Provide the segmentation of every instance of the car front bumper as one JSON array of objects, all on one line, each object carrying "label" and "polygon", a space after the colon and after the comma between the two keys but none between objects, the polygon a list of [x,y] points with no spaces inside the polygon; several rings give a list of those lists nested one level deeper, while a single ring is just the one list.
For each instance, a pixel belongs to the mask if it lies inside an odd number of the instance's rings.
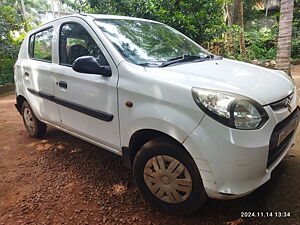
[{"label": "car front bumper", "polygon": [[[287,108],[275,111],[269,106],[264,106],[270,118],[264,126],[257,130],[240,130],[227,127],[217,122],[208,116],[204,116],[198,127],[193,131],[183,143],[194,159],[198,167],[206,191],[209,197],[219,199],[234,199],[249,194],[270,179],[271,173],[274,169],[282,160],[291,146],[295,141],[295,136],[299,123],[299,110],[297,96],[293,103],[291,113]],[[284,128],[293,130],[284,135],[284,139],[278,137],[283,133]],[[278,144],[278,140],[281,140],[281,144]]]}]

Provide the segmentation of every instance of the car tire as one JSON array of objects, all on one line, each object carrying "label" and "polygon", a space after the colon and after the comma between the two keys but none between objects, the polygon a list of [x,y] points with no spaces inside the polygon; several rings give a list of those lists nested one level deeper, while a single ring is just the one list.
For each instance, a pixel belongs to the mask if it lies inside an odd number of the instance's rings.
[{"label": "car tire", "polygon": [[35,138],[39,138],[43,137],[46,131],[47,127],[47,125],[38,120],[27,101],[24,101],[22,105],[22,116],[25,127],[27,131],[30,136]]},{"label": "car tire", "polygon": [[133,167],[133,174],[135,182],[139,190],[145,197],[148,200],[158,208],[169,213],[183,215],[191,213],[199,209],[203,205],[207,198],[207,195],[205,191],[199,171],[193,159],[185,149],[180,144],[169,138],[158,138],[149,141],[143,145],[134,158]]}]

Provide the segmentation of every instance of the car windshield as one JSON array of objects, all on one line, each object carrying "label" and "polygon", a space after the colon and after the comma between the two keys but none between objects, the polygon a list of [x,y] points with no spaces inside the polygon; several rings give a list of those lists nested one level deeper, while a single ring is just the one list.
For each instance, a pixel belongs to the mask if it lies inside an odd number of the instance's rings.
[{"label": "car windshield", "polygon": [[178,58],[188,56],[195,56],[201,59],[209,58],[211,54],[198,45],[187,38],[178,31],[166,25],[158,23],[138,20],[104,19],[99,19],[94,21],[101,30],[115,47],[126,59],[136,64],[148,66],[158,66],[168,61],[176,59],[178,62]]}]

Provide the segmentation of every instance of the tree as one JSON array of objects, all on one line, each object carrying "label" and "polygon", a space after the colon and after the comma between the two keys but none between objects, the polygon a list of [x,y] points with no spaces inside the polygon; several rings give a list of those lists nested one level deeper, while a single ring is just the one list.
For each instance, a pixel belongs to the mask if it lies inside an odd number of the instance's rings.
[{"label": "tree", "polygon": [[24,19],[26,19],[26,15],[27,15],[25,7],[24,0],[20,0],[21,2],[22,11]]},{"label": "tree", "polygon": [[7,6],[3,6],[5,7],[0,7],[0,59],[3,59],[7,57],[13,57],[16,55],[17,49],[15,49],[15,47],[13,43],[13,38],[11,32],[21,28],[20,21],[17,20],[14,15],[15,15],[15,9]]},{"label": "tree", "polygon": [[[231,1],[225,2],[225,8],[226,22],[229,27],[231,27],[234,25],[238,25],[240,29],[239,34],[239,48],[241,56],[244,61],[246,60],[246,49],[245,45],[244,28],[244,1],[242,0],[233,0]],[[229,41],[231,41],[233,38],[232,34],[229,32],[227,35]]]},{"label": "tree", "polygon": [[16,11],[14,7],[4,6],[0,5],[0,61],[0,85],[2,84],[9,83],[13,82],[13,65],[17,56],[19,45],[14,39],[11,32],[21,28],[21,23],[17,19],[15,15]]},{"label": "tree", "polygon": [[[123,15],[143,18],[155,20],[170,25],[188,36],[198,43],[208,42],[222,34],[225,30],[224,17],[224,2],[228,0],[217,0],[213,1],[209,0],[196,0],[192,1],[188,0],[168,0],[170,1],[162,0],[86,0],[82,6],[78,5],[79,0],[74,0],[72,6],[82,8],[87,12],[107,14]],[[62,3],[66,4],[70,3],[70,0],[62,0]]]},{"label": "tree", "polygon": [[244,16],[243,1],[241,0],[237,0],[238,10],[238,25],[239,25],[241,29],[239,37],[240,49],[240,53],[242,56],[243,60],[246,60],[246,52],[245,45],[244,30]]},{"label": "tree", "polygon": [[294,4],[294,0],[283,0],[281,1],[280,14],[279,32],[278,41],[278,46],[276,64],[276,68],[279,69],[283,70],[289,74],[290,74],[290,66],[291,50],[292,28],[293,16]]},{"label": "tree", "polygon": [[29,22],[34,26],[39,24],[40,20],[39,13],[42,11],[50,10],[50,5],[47,0],[1,0],[0,3],[0,7],[9,7],[13,9],[15,11],[13,15],[18,20],[22,20],[23,24],[25,22]]}]

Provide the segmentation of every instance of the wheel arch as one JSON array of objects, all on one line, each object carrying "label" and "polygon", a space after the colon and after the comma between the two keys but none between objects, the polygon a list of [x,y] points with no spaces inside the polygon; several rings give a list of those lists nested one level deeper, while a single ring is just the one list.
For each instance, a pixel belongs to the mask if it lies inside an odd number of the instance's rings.
[{"label": "wheel arch", "polygon": [[125,164],[128,168],[131,168],[136,154],[143,145],[149,141],[159,137],[164,137],[170,141],[183,147],[190,156],[192,156],[191,155],[181,142],[176,139],[173,137],[163,132],[157,130],[151,129],[142,129],[135,131],[131,136],[129,142],[129,146],[123,146],[122,149],[123,156]]},{"label": "wheel arch", "polygon": [[27,101],[25,97],[21,95],[18,95],[16,98],[16,103],[15,105],[19,113],[22,115],[22,106],[25,100],[26,101]]}]

